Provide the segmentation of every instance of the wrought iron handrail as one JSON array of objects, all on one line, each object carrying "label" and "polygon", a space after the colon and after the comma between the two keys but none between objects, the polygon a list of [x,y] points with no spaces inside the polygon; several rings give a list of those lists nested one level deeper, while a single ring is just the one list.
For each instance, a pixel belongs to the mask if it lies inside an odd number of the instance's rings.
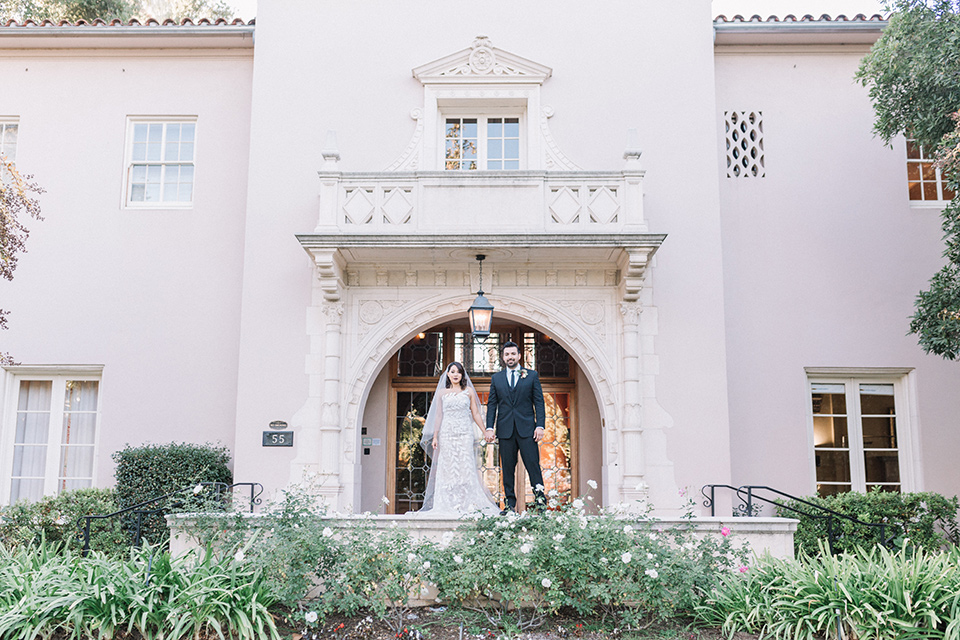
[{"label": "wrought iron handrail", "polygon": [[[886,537],[887,523],[870,523],[768,486],[760,485],[744,485],[737,487],[724,484],[707,484],[700,490],[704,498],[703,506],[709,507],[711,516],[715,516],[715,489],[720,488],[734,490],[742,503],[734,508],[746,517],[754,517],[754,499],[761,501],[809,518],[826,521],[827,539],[831,554],[835,554],[834,544],[838,537],[834,524],[837,517],[859,525],[877,529],[879,543],[889,548],[895,536]],[[754,493],[758,490],[769,492],[781,497],[807,506],[820,513],[813,513],[792,507],[776,500]]]},{"label": "wrought iron handrail", "polygon": [[154,505],[173,497],[196,492],[196,487],[212,486],[218,498],[228,491],[237,487],[249,487],[250,491],[249,506],[250,513],[254,513],[254,508],[262,502],[261,496],[264,489],[262,483],[246,482],[229,484],[222,482],[201,482],[196,485],[162,495],[124,508],[108,514],[92,514],[81,516],[77,519],[77,525],[83,540],[82,555],[87,557],[90,546],[90,528],[92,520],[104,520],[132,512],[136,517],[136,522],[131,539],[131,546],[139,547],[142,541],[142,528],[144,516],[156,514],[162,512],[164,508],[144,509],[149,506]]}]

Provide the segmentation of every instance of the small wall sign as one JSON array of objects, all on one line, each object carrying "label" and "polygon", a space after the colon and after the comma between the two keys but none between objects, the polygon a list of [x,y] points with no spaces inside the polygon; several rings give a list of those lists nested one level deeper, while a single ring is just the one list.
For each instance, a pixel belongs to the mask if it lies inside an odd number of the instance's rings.
[{"label": "small wall sign", "polygon": [[294,442],[294,431],[264,431],[262,434],[262,447],[292,447]]},{"label": "small wall sign", "polygon": [[269,428],[275,430],[282,430],[288,428],[288,423],[284,421],[271,421],[269,424]]}]

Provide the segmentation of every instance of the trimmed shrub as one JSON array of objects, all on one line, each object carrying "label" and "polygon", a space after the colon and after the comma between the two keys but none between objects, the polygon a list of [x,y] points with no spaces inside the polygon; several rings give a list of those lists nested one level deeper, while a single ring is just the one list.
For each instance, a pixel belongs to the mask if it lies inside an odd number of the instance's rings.
[{"label": "trimmed shrub", "polygon": [[[192,505],[189,499],[193,494],[188,490],[200,482],[232,483],[232,473],[228,466],[230,455],[225,447],[211,444],[167,443],[124,448],[111,455],[116,463],[116,497],[118,508],[125,508],[174,492],[183,491],[183,495],[175,497],[155,506],[160,512],[143,517],[142,536],[153,543],[166,542],[169,534],[164,517],[169,513],[190,509]],[[135,526],[136,517],[129,513],[123,520],[125,530],[132,531]]]},{"label": "trimmed shrub", "polygon": [[[47,496],[36,502],[21,501],[11,506],[0,509],[0,544],[8,548],[16,548],[39,543],[43,539],[49,549],[82,549],[82,540],[79,536],[78,518],[84,515],[107,514],[118,510],[113,489],[86,488],[62,492],[56,496]],[[110,554],[125,553],[129,545],[129,537],[121,530],[120,523],[114,518],[107,520],[92,520],[91,525],[90,547],[94,550]]]},{"label": "trimmed shrub", "polygon": [[[887,525],[884,535],[898,546],[906,539],[912,547],[932,550],[940,549],[946,544],[958,544],[957,513],[960,505],[956,496],[950,498],[934,493],[897,493],[874,490],[867,493],[848,492],[826,497],[809,496],[806,500],[868,523],[883,523]],[[838,552],[872,547],[880,542],[878,528],[859,525],[841,518],[835,518],[833,524],[835,537],[834,550]],[[778,515],[801,520],[794,538],[796,551],[816,555],[820,550],[820,541],[827,539],[827,521],[801,515],[779,506]],[[789,500],[786,505],[809,513],[811,507]]]}]

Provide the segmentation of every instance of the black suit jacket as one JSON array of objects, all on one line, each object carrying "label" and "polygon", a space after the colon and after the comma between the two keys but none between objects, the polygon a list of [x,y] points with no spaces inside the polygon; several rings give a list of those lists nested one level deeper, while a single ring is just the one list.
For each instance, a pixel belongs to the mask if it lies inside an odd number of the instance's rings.
[{"label": "black suit jacket", "polygon": [[527,375],[519,378],[515,387],[510,388],[506,368],[492,376],[487,406],[487,428],[492,430],[496,424],[496,436],[502,439],[512,437],[515,430],[520,437],[528,438],[533,436],[535,428],[545,426],[545,409],[543,393],[538,373],[530,369],[521,369]]}]

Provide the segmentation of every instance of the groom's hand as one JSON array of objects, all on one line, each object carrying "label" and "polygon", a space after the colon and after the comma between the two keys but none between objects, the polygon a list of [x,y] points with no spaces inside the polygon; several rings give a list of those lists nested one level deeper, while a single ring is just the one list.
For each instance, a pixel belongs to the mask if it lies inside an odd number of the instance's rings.
[{"label": "groom's hand", "polygon": [[543,427],[536,427],[533,437],[534,441],[538,444],[543,439],[545,431]]},{"label": "groom's hand", "polygon": [[494,441],[495,437],[495,430],[491,429],[487,429],[485,432],[485,440],[487,443],[491,443]]}]

